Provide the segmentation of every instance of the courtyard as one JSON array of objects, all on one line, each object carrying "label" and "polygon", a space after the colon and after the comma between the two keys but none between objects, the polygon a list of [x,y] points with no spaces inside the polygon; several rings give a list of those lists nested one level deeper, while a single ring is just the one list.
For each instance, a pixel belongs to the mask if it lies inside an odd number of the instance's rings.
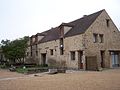
[{"label": "courtyard", "polygon": [[36,77],[34,74],[28,75],[20,74],[15,72],[11,72],[7,70],[0,70],[0,90],[120,90],[120,68],[117,69],[109,69],[102,71],[99,72],[95,71],[76,71],[70,70],[72,71],[67,71],[67,73],[63,74],[57,74],[49,75],[45,73],[38,73]]}]

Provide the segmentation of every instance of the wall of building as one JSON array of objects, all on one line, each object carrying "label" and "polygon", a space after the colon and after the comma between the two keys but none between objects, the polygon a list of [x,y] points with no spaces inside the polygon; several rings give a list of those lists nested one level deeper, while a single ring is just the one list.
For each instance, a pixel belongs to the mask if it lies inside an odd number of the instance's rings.
[{"label": "wall of building", "polygon": [[[85,33],[84,35],[85,47],[86,47],[85,51],[85,55],[88,56],[97,56],[98,64],[99,68],[101,66],[100,63],[101,63],[101,59],[100,50],[104,50],[105,52],[105,57],[104,59],[105,67],[111,67],[111,63],[110,59],[111,57],[109,51],[110,50],[120,50],[120,33],[114,24],[111,19],[104,10],[102,13],[96,20],[89,28]],[[103,34],[104,36],[104,38],[103,43],[98,42],[96,43],[93,42],[93,33],[99,34]],[[106,18],[107,19],[111,20],[109,22],[109,26],[107,26],[106,22]],[[101,41],[99,40],[100,38],[98,37],[98,41]]]},{"label": "wall of building", "polygon": [[[35,56],[35,58],[32,59],[35,59],[36,57],[37,62],[37,63],[42,64],[41,54],[46,54],[46,62],[47,64],[48,60],[55,60],[61,62],[61,61],[65,61],[68,68],[74,68],[78,69],[79,67],[78,63],[79,61],[79,51],[83,51],[83,58],[82,56],[83,62],[83,69],[86,69],[86,62],[85,57],[93,56],[97,57],[97,63],[98,67],[101,67],[101,52],[99,51],[104,51],[104,67],[108,68],[112,67],[111,64],[111,56],[109,51],[112,50],[117,51],[115,50],[119,50],[120,52],[120,33],[116,27],[111,19],[105,11],[103,11],[93,23],[87,30],[84,34],[77,35],[69,37],[67,37],[63,38],[64,45],[64,54],[62,55],[60,55],[60,41],[59,39],[42,43],[38,44],[37,49],[36,48],[35,44],[32,49],[33,53],[33,56]],[[98,42],[94,43],[93,39],[93,33],[98,34]],[[71,51],[75,51],[75,60],[71,60]],[[103,34],[103,43],[100,42],[100,38],[99,35],[102,34]],[[63,28],[67,30],[65,30],[64,33],[67,33],[68,32],[70,28],[66,27]],[[109,19],[109,26],[107,26],[106,19]],[[53,55],[50,54],[50,50],[52,49],[53,51]],[[38,56],[36,56],[36,52],[35,54],[36,49],[38,52]],[[30,52],[30,46],[28,49],[28,52]],[[43,36],[39,38],[39,39],[43,38]],[[120,63],[120,60],[119,61]]]},{"label": "wall of building", "polygon": [[[43,43],[39,44],[38,47],[38,52],[39,52],[38,56],[39,60],[39,64],[43,63],[42,62],[41,58],[41,54],[46,53],[46,64],[48,60],[53,60],[60,61],[58,62],[64,61],[66,62],[66,66],[69,68],[78,68],[78,52],[79,50],[83,50],[82,35],[77,35],[75,36],[64,38],[64,54],[62,55],[60,55],[60,40],[56,40]],[[71,51],[75,51],[76,55],[76,59],[75,60],[71,60],[71,56],[70,53]],[[52,49],[53,51],[53,55],[50,54],[50,50]]]},{"label": "wall of building", "polygon": [[[67,57],[66,58],[68,67],[73,68],[79,69],[78,68],[79,64],[78,66],[78,62],[79,58],[78,60],[79,55],[78,57],[78,51],[82,51],[84,49],[83,45],[83,41],[82,36],[83,38],[82,34],[80,35],[79,35],[68,37],[64,39],[64,44],[65,54]],[[71,60],[71,51],[75,51],[75,60]]]}]

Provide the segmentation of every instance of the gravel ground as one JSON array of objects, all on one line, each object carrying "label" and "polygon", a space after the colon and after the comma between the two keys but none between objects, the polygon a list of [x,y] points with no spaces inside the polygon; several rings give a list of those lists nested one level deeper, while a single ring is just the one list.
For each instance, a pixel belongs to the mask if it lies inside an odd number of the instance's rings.
[{"label": "gravel ground", "polygon": [[9,70],[4,69],[0,69],[0,79],[5,78],[20,77],[25,76],[22,74],[14,72],[10,72]]},{"label": "gravel ground", "polygon": [[[105,70],[101,72],[89,71],[69,71],[68,73],[64,74],[57,74],[53,75],[43,74],[36,74],[39,75],[35,77],[34,75],[24,75],[12,72],[11,72],[4,70],[0,70],[0,90],[120,90],[120,69],[108,69],[110,70]],[[11,79],[6,79],[6,78],[10,78]]]}]

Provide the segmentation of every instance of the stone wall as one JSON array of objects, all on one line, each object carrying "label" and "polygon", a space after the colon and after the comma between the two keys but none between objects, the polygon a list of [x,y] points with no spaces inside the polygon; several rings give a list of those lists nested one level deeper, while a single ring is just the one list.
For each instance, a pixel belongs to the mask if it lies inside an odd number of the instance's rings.
[{"label": "stone wall", "polygon": [[[88,56],[95,56],[93,55],[97,56],[98,63],[98,67],[100,67],[100,63],[101,59],[100,50],[106,51],[105,52],[105,56],[104,60],[105,66],[106,67],[110,68],[111,64],[110,61],[110,57],[109,50],[120,50],[120,33],[116,27],[111,19],[105,11],[103,12],[102,13],[88,29],[85,33],[84,35],[85,39],[84,37],[85,41],[84,39],[85,43],[85,55]],[[104,39],[103,43],[98,42],[96,43],[93,42],[93,33],[99,34],[103,34]],[[111,20],[109,22],[109,26],[107,26],[106,22],[106,18],[107,19]],[[98,41],[100,41],[99,38]]]},{"label": "stone wall", "polygon": [[[60,40],[56,40],[43,43],[39,44],[38,47],[39,57],[38,55],[39,59],[39,64],[43,63],[42,62],[41,59],[41,55],[42,53],[46,53],[46,62],[49,60],[55,60],[61,62],[59,61],[64,61],[66,62],[66,66],[69,68],[78,68],[78,52],[79,50],[83,50],[82,44],[83,46],[82,39],[82,35],[77,35],[75,36],[64,38],[64,54],[62,55],[60,55]],[[77,58],[73,61],[72,59],[71,61],[71,57],[70,53],[71,51],[75,51],[76,55],[75,57]],[[53,51],[53,55],[50,55],[50,50],[52,49]]]},{"label": "stone wall", "polygon": [[[86,69],[86,62],[85,57],[90,56],[96,56],[96,57],[98,68],[101,67],[101,52],[99,51],[104,51],[104,67],[109,68],[111,67],[111,58],[109,50],[120,50],[120,33],[116,27],[111,19],[106,12],[107,11],[103,11],[93,23],[86,31],[84,34],[77,35],[69,37],[67,37],[63,38],[64,45],[64,54],[62,55],[60,55],[60,41],[59,39],[46,42],[38,44],[38,49],[37,47],[38,54],[39,55],[34,58],[38,57],[37,58],[38,62],[36,62],[40,64],[42,63],[41,54],[46,54],[46,64],[48,60],[55,60],[59,62],[64,61],[66,62],[66,66],[69,68],[74,68],[78,69],[79,67],[79,58],[78,53],[79,51],[83,51],[83,57],[82,55],[83,63],[83,69]],[[98,42],[94,43],[93,40],[93,33],[99,34],[98,35]],[[75,60],[71,60],[71,51],[75,51]],[[67,27],[65,27],[63,28],[67,30],[64,31],[64,34],[68,32],[71,29]],[[103,34],[103,43],[100,42],[100,34]],[[106,21],[108,18],[109,20],[109,26],[107,26]],[[35,54],[35,50],[34,52],[35,46],[33,46],[33,55]],[[53,55],[50,54],[50,50],[53,50]],[[30,48],[28,48],[28,51],[30,51]],[[40,37],[39,39],[43,38],[44,37]]]}]

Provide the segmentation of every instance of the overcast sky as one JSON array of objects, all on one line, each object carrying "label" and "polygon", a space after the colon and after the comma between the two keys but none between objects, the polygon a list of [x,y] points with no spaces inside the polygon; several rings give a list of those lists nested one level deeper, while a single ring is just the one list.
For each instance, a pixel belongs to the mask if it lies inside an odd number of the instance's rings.
[{"label": "overcast sky", "polygon": [[106,10],[118,28],[119,30],[120,28],[120,0],[0,0],[0,41],[3,39],[7,39],[14,40],[14,39],[29,35],[30,36],[43,31],[50,29],[51,27],[55,27],[59,25],[63,22],[69,22],[82,17],[84,15],[88,15],[103,9],[107,9]]}]

